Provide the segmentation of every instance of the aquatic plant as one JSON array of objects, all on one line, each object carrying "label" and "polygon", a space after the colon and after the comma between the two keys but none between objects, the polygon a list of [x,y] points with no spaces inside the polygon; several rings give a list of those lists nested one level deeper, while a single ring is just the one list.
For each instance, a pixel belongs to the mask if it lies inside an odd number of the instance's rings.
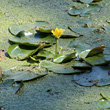
[{"label": "aquatic plant", "polygon": [[56,28],[56,29],[51,31],[56,38],[57,38],[56,42],[55,55],[57,55],[57,50],[58,40],[61,36],[63,32],[63,30],[61,29]]}]

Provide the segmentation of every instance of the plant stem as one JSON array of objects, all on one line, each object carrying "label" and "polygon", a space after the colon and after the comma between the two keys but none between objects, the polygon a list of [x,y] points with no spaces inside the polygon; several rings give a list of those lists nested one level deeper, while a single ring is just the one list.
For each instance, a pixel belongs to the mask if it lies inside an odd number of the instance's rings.
[{"label": "plant stem", "polygon": [[56,44],[55,55],[57,55],[57,47],[58,43],[58,39],[57,37]]}]

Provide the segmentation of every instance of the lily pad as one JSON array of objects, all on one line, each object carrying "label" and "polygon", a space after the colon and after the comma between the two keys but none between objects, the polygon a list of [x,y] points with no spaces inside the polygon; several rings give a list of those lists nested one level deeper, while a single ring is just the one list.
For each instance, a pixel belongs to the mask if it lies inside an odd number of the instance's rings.
[{"label": "lily pad", "polygon": [[106,109],[110,109],[110,99],[101,98],[98,102],[97,105],[101,108]]},{"label": "lily pad", "polygon": [[109,75],[110,71],[110,66],[97,66],[93,67],[90,73],[87,73],[75,74],[74,77],[73,76],[75,82],[80,85],[87,86],[91,86],[95,85],[98,86],[102,86],[109,85],[110,83],[110,73]]},{"label": "lily pad", "polygon": [[[79,37],[79,35],[73,32],[68,29],[63,29],[63,32],[61,37],[62,37],[66,38],[64,37],[71,38],[75,38]],[[42,32],[43,33],[51,33],[52,35],[52,32],[50,32],[56,28],[48,28],[50,27],[46,28],[40,27],[38,31]]]},{"label": "lily pad", "polygon": [[69,30],[70,29],[65,29],[63,32],[62,36],[60,37],[63,38],[78,38],[80,36],[78,34],[74,32]]},{"label": "lily pad", "polygon": [[79,70],[72,67],[73,63],[69,62],[69,63],[60,64],[56,64],[52,62],[48,61],[44,60],[46,61],[42,61],[40,64],[41,67],[46,68],[51,71],[58,74],[72,74],[84,72],[84,70]]},{"label": "lily pad", "polygon": [[85,3],[92,3],[94,1],[92,0],[80,0],[80,2]]},{"label": "lily pad", "polygon": [[6,80],[2,82],[0,82],[0,88],[6,88],[12,86],[13,82],[14,84],[14,79],[10,79]]},{"label": "lily pad", "polygon": [[26,81],[33,80],[33,79],[41,77],[47,75],[47,72],[44,70],[38,70],[37,68],[33,68],[29,67],[28,68],[22,67],[17,67],[10,69],[6,71],[3,71],[3,75],[2,79],[4,80],[13,79],[15,81]]},{"label": "lily pad", "polygon": [[84,51],[83,51],[79,54],[79,58],[84,58],[91,57],[98,54],[103,53],[104,49],[104,47],[99,46],[101,47],[96,47],[92,49],[88,49]]},{"label": "lily pad", "polygon": [[77,34],[83,35],[88,34],[96,29],[96,28],[83,27],[70,27],[68,28],[74,32],[79,33]]},{"label": "lily pad", "polygon": [[9,80],[4,80],[4,81],[0,83],[0,92],[3,93],[12,92],[16,94],[20,89],[23,85],[23,83],[22,82],[18,83],[20,84],[14,83],[14,79],[7,79]]},{"label": "lily pad", "polygon": [[[86,58],[84,60],[88,63],[94,66],[97,65],[107,65],[110,61],[110,53],[109,55],[99,54],[98,55]],[[105,57],[106,57],[106,58],[105,59]]]},{"label": "lily pad", "polygon": [[87,8],[79,9],[75,8],[77,7],[73,7],[68,10],[68,14],[72,16],[76,16],[82,14],[83,13],[87,13],[88,9]]},{"label": "lily pad", "polygon": [[42,45],[37,48],[33,47],[29,47],[17,44],[16,44],[9,46],[8,51],[9,56],[12,58],[14,58],[18,60],[23,60],[27,58],[30,58],[28,57],[32,55],[40,49],[41,49],[45,46],[43,45]]},{"label": "lily pad", "polygon": [[87,49],[91,48],[91,46],[85,43],[81,42],[77,40],[72,40],[68,46],[70,48],[75,48],[76,52],[76,56],[77,55],[83,51]]},{"label": "lily pad", "polygon": [[51,28],[47,27],[49,28],[39,27],[39,31],[45,33],[52,33],[50,32],[56,28]]},{"label": "lily pad", "polygon": [[76,57],[76,55],[75,57],[76,52],[73,52],[73,53],[65,55],[57,55],[53,58],[53,62],[56,63],[64,63],[69,61]]},{"label": "lily pad", "polygon": [[9,39],[10,41],[16,43],[24,45],[33,46],[38,46],[43,43],[46,43],[47,45],[47,46],[51,44],[49,43],[55,43],[56,41],[55,37],[51,36],[53,35],[45,34],[38,32],[35,34],[29,32],[23,31],[19,32],[15,37]]},{"label": "lily pad", "polygon": [[82,26],[84,27],[88,27],[92,26],[93,22],[92,20],[80,20],[82,21],[78,21],[77,23]]},{"label": "lily pad", "polygon": [[107,25],[103,27],[106,31],[110,31],[110,25]]},{"label": "lily pad", "polygon": [[37,28],[43,25],[45,25],[50,24],[48,22],[44,21],[36,21],[36,23],[32,24],[24,24],[20,25],[14,24],[10,25],[9,30],[10,33],[15,36],[16,35],[21,31],[30,29],[31,28],[37,27]]},{"label": "lily pad", "polygon": [[43,57],[48,58],[52,58],[54,54],[51,52],[45,49],[44,49],[40,51],[38,51],[40,52],[36,55],[32,57]]},{"label": "lily pad", "polygon": [[[73,7],[68,10],[68,14],[72,16],[78,16],[76,15],[84,16],[91,15],[89,14],[93,11],[99,11],[102,7],[96,4],[92,4],[87,7],[82,8],[78,9],[75,7]],[[85,3],[89,2],[88,3],[94,0],[81,0],[83,2],[87,2]]]}]

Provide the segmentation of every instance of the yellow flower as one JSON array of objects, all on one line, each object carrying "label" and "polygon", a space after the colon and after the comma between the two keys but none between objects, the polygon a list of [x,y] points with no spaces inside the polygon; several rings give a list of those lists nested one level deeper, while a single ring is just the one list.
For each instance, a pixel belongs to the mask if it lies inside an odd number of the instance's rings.
[{"label": "yellow flower", "polygon": [[59,39],[61,36],[63,32],[63,30],[61,29],[56,28],[54,32],[54,30],[51,31],[56,38]]},{"label": "yellow flower", "polygon": [[100,46],[103,48],[106,46],[102,45]]}]

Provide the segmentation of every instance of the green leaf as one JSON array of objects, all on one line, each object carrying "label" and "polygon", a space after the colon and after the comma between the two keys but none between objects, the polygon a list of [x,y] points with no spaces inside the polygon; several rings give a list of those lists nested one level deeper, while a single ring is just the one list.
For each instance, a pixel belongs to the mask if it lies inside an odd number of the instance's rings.
[{"label": "green leaf", "polygon": [[85,3],[92,3],[94,1],[92,0],[80,0],[80,2]]},{"label": "green leaf", "polygon": [[[108,64],[110,62],[110,55],[107,55],[107,58],[105,59],[105,57],[106,55],[103,54],[99,54],[95,56],[89,57],[84,59],[88,63],[92,65],[95,66],[95,65],[105,65]],[[109,58],[108,60],[107,58]],[[107,59],[107,60],[106,59]]]},{"label": "green leaf", "polygon": [[91,48],[91,46],[85,43],[81,42],[77,40],[72,40],[68,46],[70,48],[75,48],[76,52],[76,56],[77,55],[83,51],[87,49]]},{"label": "green leaf", "polygon": [[33,47],[29,47],[20,45],[19,44],[16,44],[9,46],[8,51],[9,56],[12,58],[18,59],[19,60],[23,60],[27,58],[30,58],[28,57],[32,55],[40,49],[41,49],[45,46],[43,44],[37,48]]},{"label": "green leaf", "polygon": [[37,28],[43,25],[46,25],[50,23],[43,21],[36,21],[36,23],[32,24],[24,24],[20,25],[14,24],[10,25],[9,30],[10,33],[15,36],[16,35],[21,31],[23,31],[24,29],[24,31],[29,29],[32,28],[37,27]]},{"label": "green leaf", "polygon": [[13,82],[14,84],[14,79],[10,79],[6,80],[2,82],[0,82],[0,88],[6,88],[12,86]]},{"label": "green leaf", "polygon": [[45,34],[38,32],[35,34],[29,32],[23,31],[22,31],[20,32],[14,37],[9,39],[10,41],[16,43],[29,46],[38,46],[43,43],[46,43],[48,47],[49,44],[50,46],[50,43],[56,43],[56,41],[55,37],[51,36],[53,35]]},{"label": "green leaf", "polygon": [[65,29],[63,32],[62,36],[60,37],[63,38],[78,38],[80,36],[78,34],[74,32],[69,30],[70,29]]},{"label": "green leaf", "polygon": [[106,99],[102,98],[98,101],[97,105],[101,108],[106,109],[110,109],[110,99]]},{"label": "green leaf", "polygon": [[76,57],[76,55],[75,57],[76,52],[73,52],[73,53],[65,55],[58,55],[53,58],[53,62],[58,63],[64,63],[69,61]]},{"label": "green leaf", "polygon": [[90,73],[86,72],[88,73],[75,74],[74,77],[73,76],[75,82],[80,85],[87,86],[94,86],[92,85],[101,86],[105,86],[110,84],[110,76],[109,72],[110,70],[110,66],[97,66],[93,67]]},{"label": "green leaf", "polygon": [[46,61],[42,61],[40,64],[41,67],[46,68],[51,71],[58,74],[68,74],[81,73],[83,71],[85,70],[81,70],[75,69],[72,67],[73,63],[69,62],[70,63],[60,64],[56,64],[52,62],[48,61],[44,60]]},{"label": "green leaf", "polygon": [[[73,7],[68,10],[68,14],[72,16],[78,16],[76,15],[84,16],[91,15],[89,14],[93,11],[99,11],[102,7],[96,4],[92,4],[87,7],[82,8],[78,9],[75,7]],[[94,0],[80,0],[80,1],[84,2],[88,3],[87,2],[89,3]]]},{"label": "green leaf", "polygon": [[3,71],[3,79],[2,77],[3,80],[14,79],[14,81],[27,81],[37,78],[47,75],[47,72],[44,70],[39,70],[36,68],[34,68],[27,66],[27,68],[25,67],[17,67],[10,69],[6,71]]},{"label": "green leaf", "polygon": [[77,23],[82,26],[84,27],[88,27],[92,26],[93,22],[92,20],[80,20],[82,21],[78,21]]},{"label": "green leaf", "polygon": [[22,82],[18,83],[20,84],[14,83],[14,79],[8,79],[6,80],[2,80],[4,81],[0,83],[0,92],[5,93],[9,92],[13,92],[15,94],[18,92],[23,85],[23,83]]},{"label": "green leaf", "polygon": [[45,33],[51,33],[52,29],[53,30],[55,29],[53,28],[46,27],[48,28],[43,27],[39,27],[39,31]]},{"label": "green leaf", "polygon": [[43,58],[41,57],[49,58],[53,58],[54,54],[51,52],[45,49],[44,49],[40,51],[39,51],[37,55],[33,56],[35,58]]},{"label": "green leaf", "polygon": [[84,51],[83,51],[79,54],[79,58],[84,58],[91,57],[98,54],[103,53],[104,49],[104,48],[100,46],[101,47],[96,47],[92,49],[88,49]]},{"label": "green leaf", "polygon": [[81,13],[81,9],[77,9],[76,7],[73,7],[68,10],[68,14],[74,16],[82,14]]},{"label": "green leaf", "polygon": [[69,27],[71,31],[72,30],[74,32],[79,33],[77,34],[83,35],[88,34],[96,29],[96,28],[83,27]]},{"label": "green leaf", "polygon": [[[79,35],[73,32],[68,29],[63,29],[63,33],[61,37],[64,38],[62,37],[66,38],[64,37],[71,38],[75,38],[79,37]],[[55,28],[51,28],[47,27],[48,28],[43,27],[40,27],[38,31],[45,33],[51,33],[52,35],[52,32],[50,31],[55,30]]]}]

